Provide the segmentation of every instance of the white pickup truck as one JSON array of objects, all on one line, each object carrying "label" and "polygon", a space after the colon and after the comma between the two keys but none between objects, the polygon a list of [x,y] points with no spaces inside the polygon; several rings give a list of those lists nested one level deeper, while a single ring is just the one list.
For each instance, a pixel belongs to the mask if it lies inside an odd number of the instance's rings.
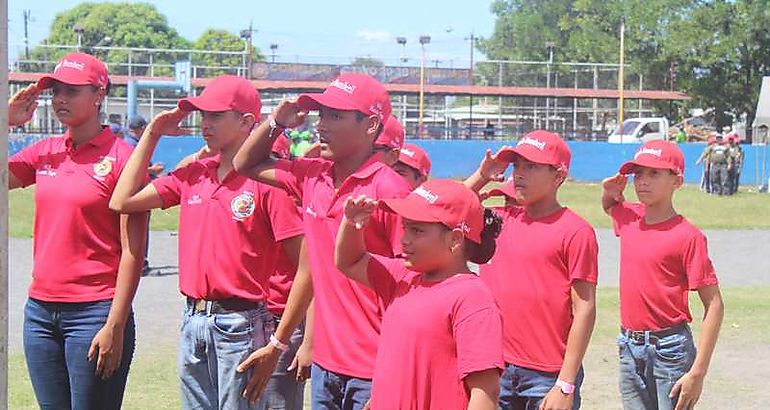
[{"label": "white pickup truck", "polygon": [[668,130],[669,124],[667,119],[662,117],[654,117],[652,118],[633,118],[625,120],[620,128],[616,129],[613,133],[608,136],[608,143],[643,143],[651,140],[668,138]]}]

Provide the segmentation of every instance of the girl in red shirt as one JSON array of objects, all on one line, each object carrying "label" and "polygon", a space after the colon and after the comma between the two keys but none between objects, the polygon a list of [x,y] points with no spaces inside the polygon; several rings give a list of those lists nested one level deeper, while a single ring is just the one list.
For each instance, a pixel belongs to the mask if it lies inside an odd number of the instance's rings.
[{"label": "girl in red shirt", "polygon": [[36,397],[41,408],[120,409],[135,342],[135,332],[131,303],[138,285],[144,254],[147,214],[120,215],[109,210],[108,203],[118,178],[131,152],[131,147],[98,122],[100,107],[110,87],[106,66],[96,58],[82,53],[71,53],[60,60],[54,71],[15,95],[9,102],[9,126],[19,126],[30,120],[36,108],[38,95],[45,89],[53,89],[52,106],[59,121],[68,128],[63,136],[45,139],[19,152],[9,160],[9,189],[35,185],[34,268],[24,319],[24,347],[27,365]]},{"label": "girl in red shirt", "polygon": [[384,311],[372,386],[371,409],[494,409],[497,405],[500,373],[503,367],[501,318],[492,296],[478,277],[468,270],[468,260],[478,263],[485,263],[494,251],[494,241],[499,228],[499,219],[489,218],[485,224],[484,212],[476,194],[458,182],[446,180],[430,180],[402,199],[387,199],[379,202],[388,210],[402,216],[404,233],[401,241],[405,259],[395,259],[367,253],[363,230],[379,203],[363,196],[346,199],[343,221],[337,238],[335,260],[338,268],[347,276],[374,290],[384,307]]}]

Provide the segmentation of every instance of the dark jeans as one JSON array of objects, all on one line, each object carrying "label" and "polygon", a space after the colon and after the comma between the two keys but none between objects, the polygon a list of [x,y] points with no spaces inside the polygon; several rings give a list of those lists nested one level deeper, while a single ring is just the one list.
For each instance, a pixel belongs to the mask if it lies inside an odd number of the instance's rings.
[{"label": "dark jeans", "polygon": [[[550,373],[522,367],[512,364],[506,363],[504,372],[500,381],[500,393],[498,409],[503,410],[537,410],[545,397],[554,386],[558,378],[558,372]],[[576,386],[573,399],[573,409],[578,410],[581,405],[580,387],[583,381],[584,375],[582,366],[578,373],[575,384]]]},{"label": "dark jeans", "polygon": [[325,410],[329,409],[344,410],[358,410],[362,409],[369,399],[371,394],[371,380],[357,378],[343,375],[326,370],[322,368],[314,363],[311,369],[311,393],[312,409],[317,410]]},{"label": "dark jeans", "polygon": [[41,409],[105,410],[120,409],[135,345],[135,326],[132,312],[129,316],[124,334],[122,360],[118,368],[110,378],[103,380],[95,375],[96,360],[88,362],[87,354],[93,339],[106,322],[112,302],[110,300],[84,303],[61,303],[45,302],[29,298],[25,307],[23,339],[26,361],[37,400]]}]

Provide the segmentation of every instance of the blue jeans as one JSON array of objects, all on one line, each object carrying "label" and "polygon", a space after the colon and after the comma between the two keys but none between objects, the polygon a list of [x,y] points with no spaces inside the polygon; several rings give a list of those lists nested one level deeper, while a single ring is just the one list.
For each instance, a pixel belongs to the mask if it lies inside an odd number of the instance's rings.
[{"label": "blue jeans", "polygon": [[371,380],[351,377],[328,371],[313,363],[311,371],[311,393],[312,409],[317,410],[324,410],[328,409],[337,410],[358,410],[362,409],[369,399],[371,394]]},{"label": "blue jeans", "polygon": [[241,395],[252,372],[236,373],[236,367],[253,351],[265,345],[273,329],[272,317],[263,304],[256,308],[244,311],[225,313],[211,313],[209,308],[205,311],[195,313],[190,305],[186,306],[181,328],[178,363],[178,371],[180,379],[182,409],[219,409],[223,410],[260,409],[264,406],[264,398],[259,400],[254,407]]},{"label": "blue jeans", "polygon": [[[267,402],[265,408],[269,410],[302,410],[304,403],[304,394],[305,382],[296,382],[296,369],[290,372],[286,370],[291,364],[304,337],[304,321],[294,331],[289,341],[289,348],[286,352],[282,352],[275,370],[272,375],[265,389],[265,394]],[[275,327],[277,328],[280,318],[275,318]]]},{"label": "blue jeans", "polygon": [[[500,395],[498,409],[503,410],[537,410],[545,397],[553,387],[558,378],[558,372],[545,372],[521,367],[507,362],[500,383]],[[576,387],[573,400],[573,409],[579,409],[581,404],[580,387],[583,381],[584,373],[581,366],[576,379]]]},{"label": "blue jeans", "polygon": [[685,324],[678,333],[657,340],[647,332],[643,343],[638,343],[629,339],[623,334],[618,337],[620,368],[619,386],[624,410],[646,410],[655,409],[662,410],[673,409],[676,403],[676,399],[669,399],[669,395],[673,386],[691,367],[694,361],[696,352],[690,327]]},{"label": "blue jeans", "polygon": [[114,374],[106,380],[96,376],[96,360],[88,361],[87,354],[93,339],[98,331],[105,325],[112,302],[110,300],[84,303],[58,303],[41,301],[30,298],[25,305],[23,338],[26,361],[36,398],[41,409],[63,409],[86,410],[120,409],[135,345],[135,326],[132,312],[129,316],[124,332],[122,359]]}]

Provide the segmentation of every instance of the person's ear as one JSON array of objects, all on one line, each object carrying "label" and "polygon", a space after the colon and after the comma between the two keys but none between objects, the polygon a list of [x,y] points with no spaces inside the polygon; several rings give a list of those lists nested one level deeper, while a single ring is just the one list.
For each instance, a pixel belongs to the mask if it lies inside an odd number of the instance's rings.
[{"label": "person's ear", "polygon": [[250,113],[246,113],[241,116],[241,128],[243,128],[248,132],[250,132],[253,128],[256,123],[256,118],[254,114]]}]

